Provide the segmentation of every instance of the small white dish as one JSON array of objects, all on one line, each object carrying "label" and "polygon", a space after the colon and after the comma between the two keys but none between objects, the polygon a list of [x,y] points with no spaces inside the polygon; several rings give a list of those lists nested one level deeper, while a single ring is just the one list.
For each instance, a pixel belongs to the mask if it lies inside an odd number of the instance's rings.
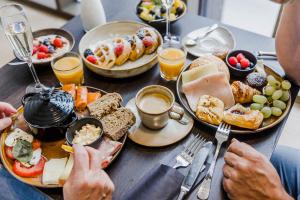
[{"label": "small white dish", "polygon": [[[135,104],[135,99],[133,98],[127,103],[126,108],[128,108],[134,113],[136,117],[136,121],[135,125],[133,125],[129,131],[128,137],[134,142],[140,145],[151,147],[162,147],[170,145],[175,143],[181,140],[188,135],[191,130],[193,126],[194,122],[193,118],[185,111],[185,118],[187,118],[189,122],[187,125],[181,125],[177,120],[169,119],[168,124],[164,128],[157,130],[152,130],[145,127],[142,123]],[[180,104],[176,103],[174,104],[178,106]]]}]

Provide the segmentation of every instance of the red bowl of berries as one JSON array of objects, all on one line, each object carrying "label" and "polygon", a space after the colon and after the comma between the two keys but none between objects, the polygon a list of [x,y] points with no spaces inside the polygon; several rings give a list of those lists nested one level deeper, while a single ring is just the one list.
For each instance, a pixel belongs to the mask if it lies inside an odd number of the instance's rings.
[{"label": "red bowl of berries", "polygon": [[250,73],[254,71],[257,61],[256,57],[251,52],[244,50],[234,50],[230,52],[229,52],[226,57],[226,63],[229,68],[231,75],[235,76],[236,77],[245,77]]}]

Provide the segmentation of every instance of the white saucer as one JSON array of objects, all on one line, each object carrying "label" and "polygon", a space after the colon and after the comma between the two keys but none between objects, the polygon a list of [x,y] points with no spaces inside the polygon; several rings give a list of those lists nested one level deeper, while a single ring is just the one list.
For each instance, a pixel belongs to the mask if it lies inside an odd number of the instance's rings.
[{"label": "white saucer", "polygon": [[218,26],[219,27],[202,40],[198,41],[196,45],[194,46],[189,46],[185,44],[187,39],[188,39],[188,36],[193,37],[195,37],[200,36],[204,34],[208,28],[209,27],[205,27],[195,30],[191,32],[182,39],[182,45],[186,48],[187,52],[197,57],[203,56],[203,55],[207,54],[211,54],[221,52],[229,51],[235,48],[235,41],[234,37],[230,31],[227,28]]},{"label": "white saucer", "polygon": [[[131,99],[127,104],[126,107],[130,109],[134,113],[136,117],[136,121],[135,125],[130,128],[129,132],[128,137],[134,142],[141,145],[149,147],[161,147],[173,144],[179,141],[189,134],[193,126],[194,122],[193,118],[185,111],[185,116],[189,121],[188,125],[183,125],[173,119],[169,119],[168,124],[164,128],[157,130],[152,130],[145,127],[141,122],[135,103],[135,99]],[[177,102],[176,105],[180,105]]]}]

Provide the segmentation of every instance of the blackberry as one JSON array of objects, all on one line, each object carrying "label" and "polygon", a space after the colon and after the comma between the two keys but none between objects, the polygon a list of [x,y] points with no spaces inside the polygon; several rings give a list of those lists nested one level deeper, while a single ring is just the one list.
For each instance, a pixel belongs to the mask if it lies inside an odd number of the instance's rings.
[{"label": "blackberry", "polygon": [[86,49],[84,52],[84,57],[86,57],[90,55],[94,55],[94,54],[91,49]]},{"label": "blackberry", "polygon": [[179,15],[181,15],[184,11],[184,10],[182,7],[178,7],[176,10],[176,14]]},{"label": "blackberry", "polygon": [[160,11],[162,14],[166,13],[166,8],[162,6],[160,9]]}]

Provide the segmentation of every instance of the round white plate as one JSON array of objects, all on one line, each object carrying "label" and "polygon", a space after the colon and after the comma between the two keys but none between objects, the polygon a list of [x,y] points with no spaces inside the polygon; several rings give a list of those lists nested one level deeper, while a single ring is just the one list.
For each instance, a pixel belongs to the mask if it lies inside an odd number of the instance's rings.
[{"label": "round white plate", "polygon": [[[175,120],[170,119],[168,123],[164,128],[157,130],[152,130],[145,127],[141,122],[135,103],[135,99],[131,99],[127,104],[126,107],[130,109],[134,113],[136,117],[136,121],[135,125],[130,128],[129,132],[128,137],[134,142],[141,145],[149,147],[161,147],[173,144],[181,140],[188,135],[191,130],[193,126],[194,122],[193,118],[185,111],[185,116],[189,121],[188,125],[183,125]],[[176,103],[176,105],[180,105]]]},{"label": "round white plate", "polygon": [[204,27],[193,31],[185,36],[182,40],[182,45],[186,48],[187,52],[197,57],[199,57],[206,54],[210,54],[229,51],[235,48],[235,39],[231,32],[226,28],[224,27],[219,26],[218,28],[211,33],[206,37],[202,39],[198,40],[197,44],[194,46],[189,46],[185,44],[189,36],[192,37],[202,36],[207,31],[208,27]]}]

